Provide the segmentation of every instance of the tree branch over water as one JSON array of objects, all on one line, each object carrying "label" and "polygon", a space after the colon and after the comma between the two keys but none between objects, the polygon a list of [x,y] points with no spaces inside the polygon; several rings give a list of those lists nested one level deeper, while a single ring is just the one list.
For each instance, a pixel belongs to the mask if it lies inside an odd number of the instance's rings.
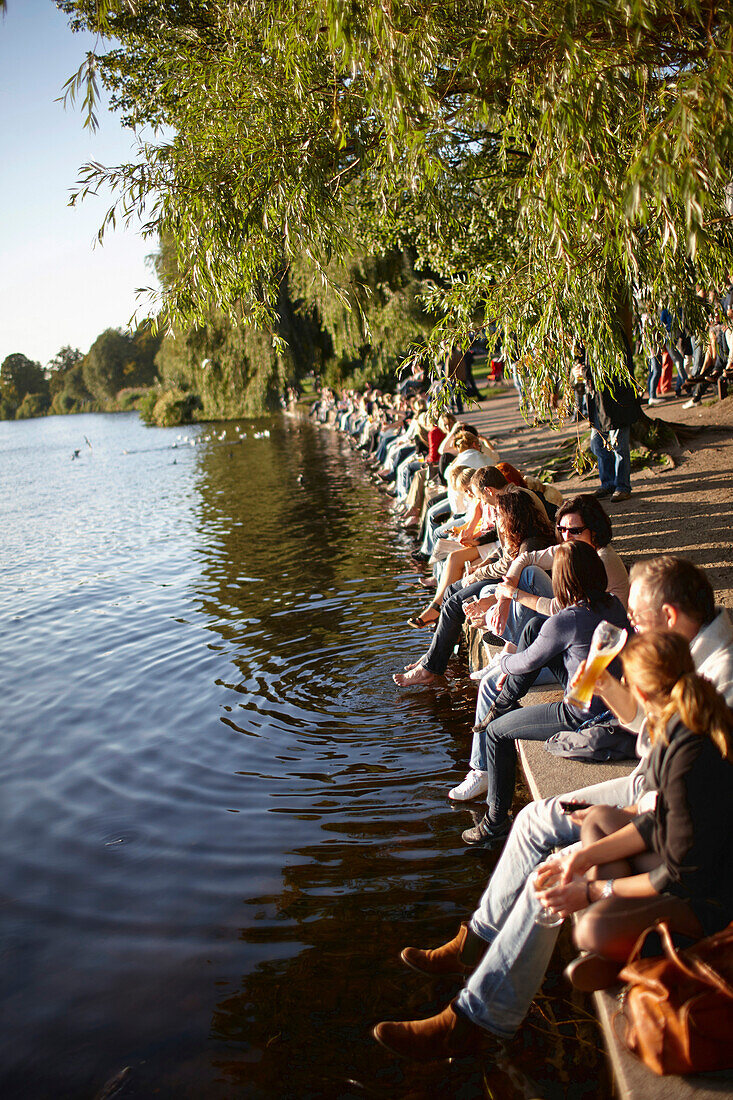
[{"label": "tree branch over water", "polygon": [[85,168],[82,190],[111,185],[122,217],[147,209],[145,232],[166,235],[176,248],[179,275],[164,286],[158,306],[162,323],[198,324],[214,310],[276,329],[281,272],[291,264],[306,265],[348,300],[353,292],[339,277],[350,257],[406,248],[414,254],[437,325],[428,351],[433,357],[472,327],[495,321],[511,335],[540,404],[567,373],[574,339],[582,336],[596,374],[621,369],[619,310],[641,290],[655,306],[667,304],[695,329],[703,323],[696,287],[723,282],[731,265],[733,239],[725,195],[733,175],[733,30],[731,9],[691,0],[553,0],[386,3],[382,0],[230,3],[224,0],[59,0],[73,25],[97,31],[103,44],[73,79],[75,95],[85,86],[87,120],[97,99],[91,81],[98,74],[127,126],[165,128],[166,140],[140,143],[137,165]]}]

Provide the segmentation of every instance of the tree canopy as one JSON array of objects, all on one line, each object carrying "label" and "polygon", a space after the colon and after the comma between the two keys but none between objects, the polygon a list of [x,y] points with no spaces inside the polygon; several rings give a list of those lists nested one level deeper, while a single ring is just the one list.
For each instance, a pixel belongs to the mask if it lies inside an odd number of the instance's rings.
[{"label": "tree canopy", "polygon": [[12,353],[5,358],[0,366],[0,390],[4,399],[19,405],[28,394],[34,394],[42,392],[46,386],[44,371],[40,363],[31,360],[22,353]]},{"label": "tree canopy", "polygon": [[176,250],[175,276],[164,285],[157,307],[164,322],[200,326],[216,311],[234,321],[253,320],[278,339],[283,280],[297,266],[300,291],[358,307],[362,286],[349,281],[352,258],[401,251],[411,254],[436,325],[427,350],[434,356],[478,325],[497,323],[508,335],[540,403],[570,366],[574,341],[583,339],[595,372],[616,372],[636,295],[681,314],[693,330],[703,323],[697,287],[721,284],[733,264],[730,199],[733,176],[733,11],[729,5],[683,0],[348,0],[57,0],[76,26],[102,31],[106,46],[88,58],[66,90],[73,97],[86,87],[88,116],[95,109],[91,82],[99,73],[127,125],[157,128],[157,138],[141,142],[133,164],[84,167],[78,196],[110,184],[117,197],[105,224],[141,214],[146,233],[168,235]]}]

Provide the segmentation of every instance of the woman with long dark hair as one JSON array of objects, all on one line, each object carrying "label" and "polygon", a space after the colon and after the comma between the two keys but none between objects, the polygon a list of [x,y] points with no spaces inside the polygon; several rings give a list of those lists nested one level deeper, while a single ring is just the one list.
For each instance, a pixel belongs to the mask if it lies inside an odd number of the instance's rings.
[{"label": "woman with long dark hair", "polygon": [[[475,472],[474,479],[476,489],[494,509],[497,531],[502,551],[498,560],[486,567],[489,577],[493,569],[495,584],[502,577],[514,557],[522,552],[547,546],[554,541],[554,531],[537,497],[530,492],[511,485],[497,491],[492,484],[492,467]],[[457,581],[445,589],[442,605],[435,605],[439,615],[431,646],[421,658],[393,677],[396,683],[402,687],[428,685],[444,674],[466,618],[466,603],[489,585],[491,580],[485,577],[467,586]]]},{"label": "woman with long dark hair", "polygon": [[496,634],[515,644],[526,624],[537,614],[548,616],[556,610],[552,597],[551,585],[547,570],[551,570],[555,554],[564,540],[585,541],[596,550],[606,570],[608,591],[619,598],[625,607],[628,601],[629,585],[628,573],[621,559],[611,544],[612,534],[611,522],[597,498],[591,494],[582,494],[566,500],[557,511],[555,521],[558,543],[544,550],[523,553],[513,560],[502,583],[495,592],[496,606],[486,625]]}]

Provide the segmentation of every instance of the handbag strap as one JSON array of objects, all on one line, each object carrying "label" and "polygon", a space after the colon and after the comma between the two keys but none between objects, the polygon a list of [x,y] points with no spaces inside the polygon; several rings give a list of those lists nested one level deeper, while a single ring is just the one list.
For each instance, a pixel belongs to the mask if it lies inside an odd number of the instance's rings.
[{"label": "handbag strap", "polygon": [[701,959],[695,951],[695,946],[685,952],[684,956],[680,954],[674,945],[669,927],[666,921],[658,920],[652,928],[646,931],[635,946],[634,953],[639,949],[647,934],[656,930],[661,937],[664,954],[684,973],[690,977],[712,986],[725,996],[733,1000],[733,988],[724,977],[709,964]]},{"label": "handbag strap", "polygon": [[658,931],[663,924],[662,920],[657,920],[653,924],[642,931],[630,953],[625,965],[628,966],[638,961],[641,955],[642,950],[647,939],[650,935]]}]

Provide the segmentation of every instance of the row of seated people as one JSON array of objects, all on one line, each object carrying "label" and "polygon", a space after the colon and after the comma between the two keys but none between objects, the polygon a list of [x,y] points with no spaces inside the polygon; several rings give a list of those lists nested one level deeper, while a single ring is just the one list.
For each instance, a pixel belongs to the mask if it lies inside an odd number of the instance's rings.
[{"label": "row of seated people", "polygon": [[[702,338],[693,335],[685,329],[667,308],[660,310],[660,319],[666,331],[666,339],[662,344],[652,337],[647,340],[649,371],[649,405],[662,404],[661,387],[664,371],[664,360],[668,357],[668,365],[676,367],[675,393],[678,397],[685,393],[693,395],[683,407],[690,408],[701,403],[702,398],[713,383],[723,381],[724,385],[718,389],[722,398],[727,394],[727,384],[733,381],[733,289],[729,284],[725,292],[712,291],[706,296],[709,308],[707,329]],[[650,315],[648,311],[641,314],[642,331],[650,327]]]},{"label": "row of seated people", "polygon": [[733,306],[729,306],[724,312],[717,309],[713,311],[708,330],[707,339],[700,347],[696,347],[692,359],[692,373],[682,384],[682,389],[692,393],[691,399],[682,407],[687,408],[699,405],[712,383],[718,382],[720,397],[726,397],[729,384],[733,384]]},{"label": "row of seated people", "polygon": [[574,986],[587,992],[614,984],[640,933],[663,918],[679,948],[726,927],[733,917],[733,861],[729,840],[733,819],[733,626],[727,612],[715,607],[712,589],[701,571],[682,559],[658,558],[633,568],[629,609],[636,626],[621,654],[624,684],[606,672],[596,689],[625,723],[639,722],[642,757],[634,771],[626,777],[528,804],[517,816],[496,866],[476,908],[449,941],[433,949],[404,948],[401,961],[416,971],[436,977],[456,976],[464,985],[443,1011],[426,1019],[382,1022],[374,1028],[374,1037],[395,1054],[421,1062],[472,1053],[488,1039],[510,1040],[519,1029],[544,978],[560,927],[541,919],[547,909],[561,917],[577,914],[573,937],[581,953],[567,969]]},{"label": "row of seated people", "polygon": [[[478,905],[451,940],[433,949],[404,948],[401,958],[408,967],[436,977],[455,976],[464,985],[443,1011],[426,1019],[383,1022],[374,1028],[375,1039],[400,1056],[425,1062],[470,1053],[490,1037],[505,1041],[517,1032],[542,982],[560,928],[543,917],[576,915],[574,935],[580,953],[567,972],[575,987],[588,991],[612,985],[641,932],[664,918],[680,946],[726,927],[733,918],[733,858],[729,842],[733,819],[733,625],[728,611],[718,606],[706,574],[687,560],[663,555],[634,565],[629,578],[611,544],[611,526],[597,499],[586,495],[565,501],[554,515],[555,533],[541,497],[521,485],[489,486],[497,541],[497,576],[450,584],[439,607],[433,642],[417,663],[394,677],[401,686],[431,686],[443,673],[467,614],[503,639],[503,649],[481,680],[468,776],[448,794],[459,802],[486,797],[486,816],[462,837],[467,844],[504,849]],[[542,739],[561,729],[584,724],[600,710],[611,711],[618,729],[635,732],[638,763],[630,775],[526,805],[513,820],[510,816],[518,739]],[[629,637],[619,656],[597,680],[591,711],[580,711],[566,700],[522,708],[519,702],[543,670],[571,688],[583,673],[593,631],[602,620],[627,629]],[[470,476],[478,494],[487,492],[483,465]],[[469,588],[480,599],[466,609],[461,597]]]}]

